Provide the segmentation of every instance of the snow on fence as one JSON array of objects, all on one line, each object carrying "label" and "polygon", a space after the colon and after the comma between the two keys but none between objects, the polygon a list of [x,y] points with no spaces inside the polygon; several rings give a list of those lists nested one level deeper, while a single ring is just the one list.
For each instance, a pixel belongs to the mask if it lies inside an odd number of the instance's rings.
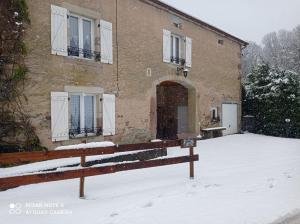
[{"label": "snow on fence", "polygon": [[[0,165],[14,164],[18,164],[26,162],[33,162],[75,157],[81,157],[81,168],[63,171],[43,172],[36,174],[26,174],[18,176],[13,176],[0,178],[0,190],[7,189],[24,185],[34,184],[55,181],[80,178],[80,197],[84,197],[84,177],[108,174],[124,171],[176,164],[189,162],[190,174],[190,178],[194,178],[194,161],[199,161],[199,156],[194,154],[193,149],[196,145],[196,139],[189,139],[185,140],[176,140],[156,142],[135,144],[117,145],[104,147],[92,148],[66,149],[55,151],[31,152],[9,153],[0,153]],[[127,163],[122,163],[97,167],[85,167],[86,156],[110,154],[125,152],[139,151],[141,150],[165,148],[171,147],[175,147],[180,146],[183,148],[189,148],[190,152],[188,156],[174,157],[173,158],[157,159],[146,161],[142,161]]]}]

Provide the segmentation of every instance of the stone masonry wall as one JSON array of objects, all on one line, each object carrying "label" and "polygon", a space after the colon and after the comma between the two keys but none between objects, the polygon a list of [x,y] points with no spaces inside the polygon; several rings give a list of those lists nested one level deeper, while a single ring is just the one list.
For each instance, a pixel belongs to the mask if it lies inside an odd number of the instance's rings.
[{"label": "stone masonry wall", "polygon": [[[58,145],[63,145],[81,142],[84,139],[77,139],[53,144],[51,140],[50,91],[63,91],[65,86],[93,86],[102,87],[106,93],[116,93],[116,135],[106,139],[121,143],[128,143],[146,141],[155,137],[156,109],[156,88],[155,84],[164,79],[169,80],[174,80],[195,90],[195,97],[193,101],[195,108],[195,132],[199,133],[202,128],[210,125],[210,107],[218,107],[220,113],[222,102],[232,102],[240,104],[240,45],[236,42],[164,9],[147,1],[135,0],[118,0],[118,18],[116,18],[116,1],[110,0],[45,0],[41,1],[27,0],[31,19],[31,25],[26,31],[26,42],[29,52],[26,62],[30,71],[26,85],[26,94],[28,98],[27,109],[32,116],[32,121],[41,140],[42,144],[51,149]],[[70,4],[99,13],[100,18],[113,23],[114,64],[109,65],[89,60],[51,55],[51,37],[50,4],[61,6]],[[176,66],[162,62],[163,29],[169,30],[180,35],[189,37],[193,39],[192,54],[192,66],[187,78],[176,74]],[[99,29],[95,26],[95,44],[99,43]],[[182,29],[176,28],[173,23],[175,19],[182,22]],[[87,142],[103,140],[103,137],[87,138]],[[218,44],[218,39],[224,39],[224,45]],[[146,72],[151,70],[151,76]],[[117,88],[117,79],[119,88]]]}]

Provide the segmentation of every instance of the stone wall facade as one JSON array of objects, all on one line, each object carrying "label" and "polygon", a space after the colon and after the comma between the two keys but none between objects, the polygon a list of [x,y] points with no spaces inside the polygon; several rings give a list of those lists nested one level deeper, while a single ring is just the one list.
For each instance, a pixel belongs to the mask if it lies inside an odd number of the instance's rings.
[{"label": "stone wall facade", "polygon": [[[51,149],[59,145],[66,145],[80,142],[87,139],[87,142],[104,140],[103,136],[74,139],[67,141],[54,143],[51,139],[51,108],[50,91],[64,91],[66,86],[102,87],[105,93],[111,93],[116,95],[116,135],[104,138],[119,143],[129,143],[146,141],[156,137],[156,86],[163,81],[173,81],[181,84],[189,89],[189,115],[190,131],[199,133],[201,128],[213,125],[220,125],[220,123],[212,124],[210,120],[210,107],[219,107],[218,113],[221,114],[221,104],[225,102],[238,104],[240,111],[241,99],[241,77],[240,64],[242,43],[217,31],[207,27],[151,1],[141,0],[46,0],[41,1],[27,0],[31,20],[31,24],[26,31],[26,44],[29,48],[26,63],[30,71],[25,89],[28,100],[26,109],[32,117],[32,122],[43,145]],[[77,11],[86,16],[91,15],[95,20],[95,49],[99,49],[100,42],[99,29],[97,25],[101,19],[111,22],[113,26],[113,64],[105,64],[91,60],[60,56],[51,54],[51,4]],[[163,29],[192,38],[192,65],[186,79],[182,74],[177,72],[177,66],[163,62]],[[174,21],[180,21],[181,28],[174,26]],[[224,44],[218,44],[219,40],[223,40]]]}]

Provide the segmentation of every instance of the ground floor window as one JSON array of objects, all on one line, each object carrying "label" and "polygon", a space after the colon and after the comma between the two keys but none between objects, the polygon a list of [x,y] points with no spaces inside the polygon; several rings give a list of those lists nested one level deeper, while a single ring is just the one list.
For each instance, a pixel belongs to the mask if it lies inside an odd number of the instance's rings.
[{"label": "ground floor window", "polygon": [[105,136],[112,136],[116,134],[116,111],[115,107],[116,103],[116,98],[114,94],[104,94],[103,89],[99,87],[77,86],[65,86],[65,92],[51,92],[51,129],[52,141],[55,142],[68,140],[74,138],[98,136],[102,135]]},{"label": "ground floor window", "polygon": [[96,132],[96,116],[95,105],[96,101],[95,100],[96,96],[92,95],[84,94],[72,94],[70,97],[70,134],[74,136],[74,137],[77,136],[89,134],[95,134]]}]

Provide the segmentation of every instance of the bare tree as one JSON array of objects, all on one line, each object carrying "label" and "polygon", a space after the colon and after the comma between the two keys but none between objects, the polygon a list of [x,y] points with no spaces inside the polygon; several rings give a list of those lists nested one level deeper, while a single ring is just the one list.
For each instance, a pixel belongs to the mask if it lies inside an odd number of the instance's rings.
[{"label": "bare tree", "polygon": [[243,78],[245,78],[252,70],[255,66],[263,61],[263,57],[262,56],[263,54],[261,46],[260,46],[254,42],[249,42],[249,45],[243,50],[242,55],[242,70]]},{"label": "bare tree", "polygon": [[281,30],[277,32],[273,32],[266,34],[263,38],[262,43],[262,47],[254,42],[250,42],[248,47],[243,50],[242,65],[242,70],[244,77],[251,72],[252,68],[259,64],[263,62],[267,63],[271,66],[286,70],[290,70],[300,74],[300,24],[296,28],[291,31]]}]

